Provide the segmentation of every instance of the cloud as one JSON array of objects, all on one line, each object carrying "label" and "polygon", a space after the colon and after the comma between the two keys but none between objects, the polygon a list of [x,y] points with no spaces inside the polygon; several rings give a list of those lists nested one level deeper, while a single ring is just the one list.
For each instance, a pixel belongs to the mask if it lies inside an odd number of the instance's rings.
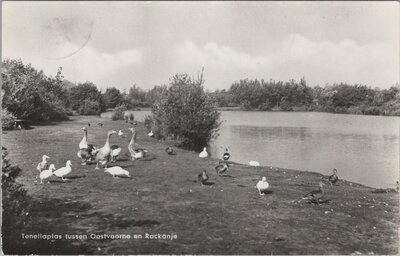
[{"label": "cloud", "polygon": [[230,71],[240,69],[249,70],[258,68],[264,66],[267,62],[266,58],[261,56],[251,56],[245,52],[240,52],[229,46],[220,46],[213,42],[208,43],[201,47],[189,40],[187,40],[177,48],[178,61],[181,65],[204,66],[216,70]]},{"label": "cloud", "polygon": [[373,43],[362,45],[353,39],[346,39],[339,41],[319,40],[313,40],[298,34],[290,34],[283,38],[279,46],[272,52],[252,56],[245,52],[241,52],[229,46],[222,46],[212,42],[207,43],[202,47],[189,40],[180,45],[177,49],[178,62],[181,67],[199,67],[204,66],[211,77],[225,79],[224,83],[228,83],[228,79],[222,78],[217,74],[223,70],[225,76],[229,77],[231,83],[236,80],[247,78],[259,78],[280,80],[299,79],[304,76],[310,85],[323,85],[337,82],[360,83],[372,86],[381,86],[388,87],[399,81],[398,49],[382,43]]}]

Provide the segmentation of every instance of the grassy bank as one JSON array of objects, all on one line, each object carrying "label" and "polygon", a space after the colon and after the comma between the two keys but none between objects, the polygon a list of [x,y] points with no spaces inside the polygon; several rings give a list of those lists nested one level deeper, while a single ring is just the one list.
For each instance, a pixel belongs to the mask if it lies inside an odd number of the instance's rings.
[{"label": "grassy bank", "polygon": [[[148,149],[150,155],[147,159],[132,162],[126,155],[129,141],[128,124],[122,121],[114,121],[92,117],[73,117],[73,120],[47,126],[39,126],[32,130],[10,131],[2,137],[2,144],[8,148],[10,158],[24,170],[18,180],[36,201],[30,215],[34,221],[20,233],[31,234],[72,234],[79,235],[102,234],[130,234],[132,239],[126,240],[100,239],[50,240],[40,240],[26,239],[23,247],[18,248],[18,253],[31,254],[209,254],[348,254],[355,253],[398,254],[399,194],[395,192],[383,193],[372,193],[372,188],[340,180],[338,186],[325,186],[325,197],[331,201],[327,204],[313,205],[299,200],[302,195],[316,188],[320,179],[321,174],[270,167],[252,167],[236,164],[231,167],[227,177],[220,177],[215,174],[214,167],[219,160],[214,159],[200,160],[197,153],[176,149],[177,155],[167,155],[165,151],[166,144],[148,137],[143,124],[137,124],[138,141]],[[94,165],[81,166],[76,154],[83,134],[80,129],[89,122],[93,125],[89,126],[89,142],[97,146],[104,145],[106,133],[110,129],[126,131],[126,137],[111,136],[111,143],[122,147],[121,158],[115,164],[129,170],[133,179],[115,179],[101,170],[96,170]],[[68,181],[62,182],[53,177],[49,184],[34,183],[37,174],[36,167],[43,154],[49,155],[57,168],[64,166],[67,160],[72,160],[73,168]],[[254,186],[262,176],[266,176],[273,193],[260,197]],[[202,186],[195,182],[198,173],[205,168],[211,175],[209,186]],[[153,234],[177,234],[177,240],[149,240],[144,237],[146,233]],[[143,235],[142,239],[133,239],[134,233]],[[101,127],[96,125],[100,120],[105,125]]]}]

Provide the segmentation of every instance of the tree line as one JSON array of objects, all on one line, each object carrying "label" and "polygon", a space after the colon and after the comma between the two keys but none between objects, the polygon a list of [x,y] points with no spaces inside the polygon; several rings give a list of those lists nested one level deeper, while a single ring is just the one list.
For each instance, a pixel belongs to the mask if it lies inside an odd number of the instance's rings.
[{"label": "tree line", "polygon": [[[171,85],[157,85],[148,90],[144,90],[136,85],[131,86],[127,91],[121,91],[114,87],[108,88],[103,92],[98,89],[95,84],[89,81],[82,83],[74,84],[64,79],[61,67],[55,76],[46,76],[43,71],[39,71],[29,64],[25,64],[20,60],[7,59],[3,61],[2,76],[2,104],[3,128],[8,129],[13,125],[16,118],[29,120],[33,123],[43,123],[59,120],[67,120],[69,115],[77,114],[84,115],[98,115],[108,109],[123,105],[125,109],[152,107],[160,103],[161,97],[170,89]],[[400,116],[400,88],[398,84],[387,89],[372,88],[365,85],[352,85],[343,83],[324,86],[309,87],[304,78],[299,81],[294,80],[284,81],[244,79],[233,83],[228,90],[217,90],[213,92],[204,92],[220,107],[234,107],[246,110],[271,111],[275,110],[288,111],[318,111],[338,113],[379,115],[393,115]],[[193,84],[194,78],[190,82],[187,78],[187,84]]]},{"label": "tree line", "polygon": [[279,81],[250,80],[246,79],[233,83],[228,90],[220,90],[210,93],[217,102],[219,107],[238,107],[243,110],[249,110],[270,111],[274,110],[291,111],[315,111],[337,113],[377,115],[387,115],[400,116],[400,88],[399,84],[393,86],[388,89],[371,88],[365,85],[340,83],[322,87],[318,86],[312,87],[308,86],[304,78],[299,81],[291,80],[287,82]]}]

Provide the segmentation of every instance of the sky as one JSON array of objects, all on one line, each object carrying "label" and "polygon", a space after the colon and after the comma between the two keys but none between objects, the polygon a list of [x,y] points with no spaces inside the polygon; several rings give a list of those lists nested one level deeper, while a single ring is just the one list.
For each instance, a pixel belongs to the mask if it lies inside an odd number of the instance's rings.
[{"label": "sky", "polygon": [[195,77],[204,68],[205,87],[209,90],[228,89],[233,82],[246,78],[282,81],[306,79],[308,85],[312,86],[346,82],[352,84],[364,84],[372,87],[387,88],[399,82],[399,32],[400,28],[399,3],[395,1],[377,2],[368,1],[364,2],[308,2],[261,1],[249,2],[152,2],[70,1],[66,2],[54,1],[10,2],[2,1],[2,58],[20,59],[52,77],[56,74],[58,67],[63,67],[64,78],[74,83],[93,82],[102,90],[113,87],[123,90],[135,84],[144,89],[150,89],[155,85],[168,84],[171,77],[177,73],[187,73]]}]

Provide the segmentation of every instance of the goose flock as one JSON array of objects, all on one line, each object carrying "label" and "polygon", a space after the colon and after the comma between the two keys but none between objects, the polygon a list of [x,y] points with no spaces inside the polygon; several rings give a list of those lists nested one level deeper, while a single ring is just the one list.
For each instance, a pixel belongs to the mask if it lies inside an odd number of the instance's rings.
[{"label": "goose flock", "polygon": [[[113,130],[108,131],[106,135],[106,140],[104,146],[100,148],[96,148],[93,144],[89,144],[88,139],[88,131],[87,127],[82,127],[83,137],[78,145],[79,149],[77,155],[80,160],[82,165],[86,165],[90,162],[94,161],[96,165],[95,169],[100,169],[100,165],[104,168],[104,172],[109,174],[114,178],[125,176],[131,178],[130,172],[119,166],[115,166],[109,167],[108,164],[117,162],[118,157],[122,150],[117,144],[110,145],[110,138],[115,134],[122,137],[124,133],[121,129],[117,132]],[[37,168],[40,174],[36,178],[40,178],[41,185],[45,179],[47,180],[54,175],[64,181],[67,175],[72,172],[72,164],[70,160],[66,161],[65,166],[57,169],[54,164],[49,164],[50,156],[42,155],[42,161],[38,163]],[[146,157],[148,151],[141,145],[137,143],[137,131],[132,127],[127,129],[132,133],[131,139],[127,147],[132,161],[138,160]],[[230,165],[228,161],[231,155],[226,147],[221,159],[215,167],[216,175],[225,177]],[[304,195],[300,200],[306,200],[312,203],[320,203],[324,194],[323,183],[321,179],[318,189],[312,191]],[[266,195],[270,190],[270,185],[265,176],[258,181],[256,185],[259,195]],[[202,170],[197,176],[197,180],[203,185],[209,185],[214,183],[207,183],[210,177],[206,170]],[[327,179],[331,185],[335,185],[339,180],[337,169],[333,169],[333,174],[327,177]],[[207,159],[209,155],[205,146],[199,154],[199,158],[203,159]],[[168,155],[175,155],[174,149],[168,146],[165,150]],[[261,166],[259,162],[252,160],[249,163],[250,166],[256,167]],[[153,130],[148,133],[148,137],[154,137]],[[103,123],[98,123],[98,126],[103,127]],[[90,122],[86,125],[90,128]]]}]

